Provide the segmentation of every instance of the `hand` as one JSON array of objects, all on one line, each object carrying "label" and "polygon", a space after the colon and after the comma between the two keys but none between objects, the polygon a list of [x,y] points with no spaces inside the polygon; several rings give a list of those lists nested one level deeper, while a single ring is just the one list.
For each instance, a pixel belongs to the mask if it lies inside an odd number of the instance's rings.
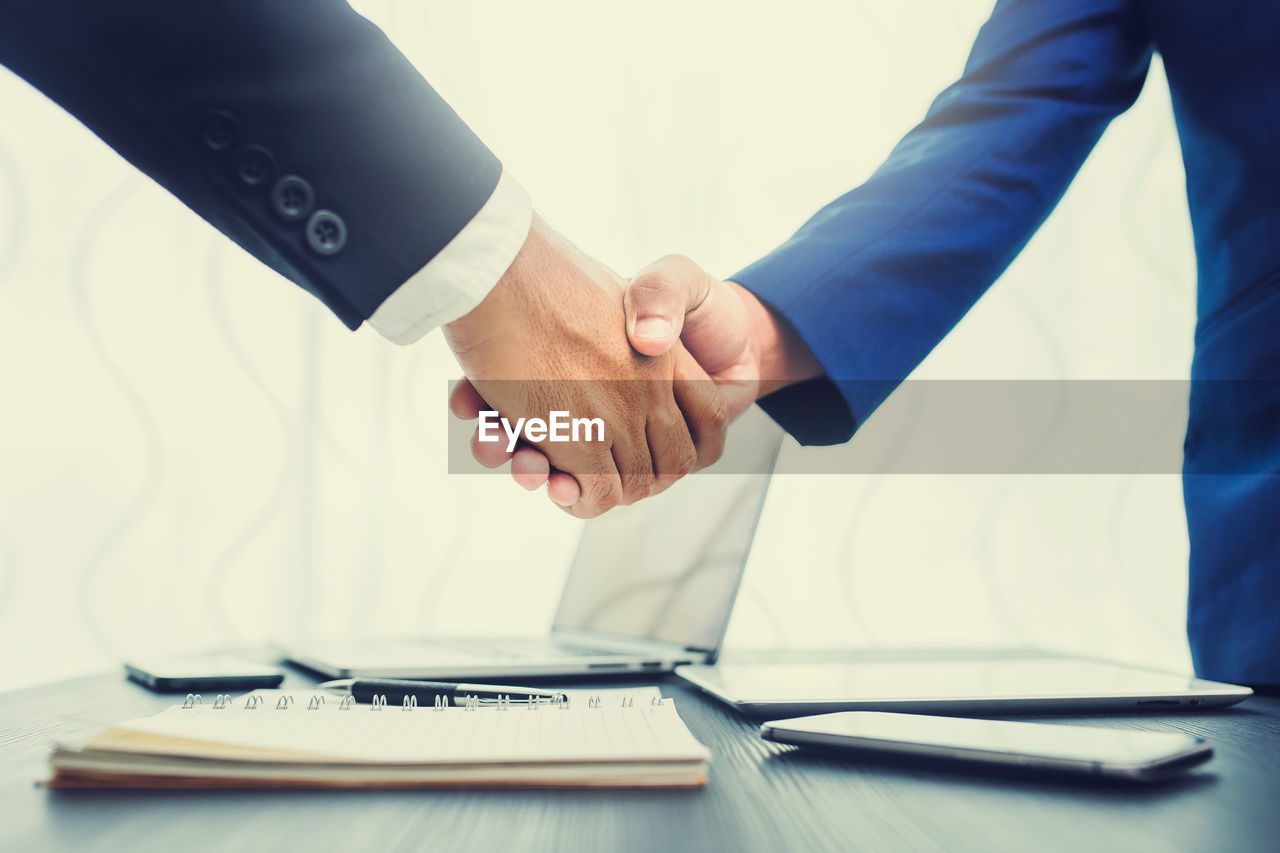
[{"label": "hand", "polygon": [[[680,342],[717,384],[724,395],[727,419],[732,421],[758,399],[795,382],[821,375],[823,369],[791,326],[739,284],[714,278],[688,258],[669,255],[640,271],[629,284],[624,301],[628,337],[636,351],[651,356],[664,355]],[[571,475],[551,469],[547,459],[535,448],[522,448],[514,456],[491,454],[481,461],[495,468],[511,457],[513,478],[527,489],[537,489],[545,482],[552,499],[562,503],[576,497],[579,486]],[[472,389],[459,388],[459,416],[484,403]]]},{"label": "hand", "polygon": [[[512,468],[520,472],[540,458],[545,481],[552,466],[573,480],[576,495],[555,494],[574,516],[587,518],[665,488],[699,463],[708,464],[720,455],[727,418],[724,399],[682,346],[655,358],[633,352],[624,337],[623,282],[604,266],[583,254],[536,217],[527,242],[509,270],[479,306],[443,330],[469,382],[460,383],[451,398],[451,408],[461,416],[477,416],[480,407],[496,409],[505,418],[546,417],[553,410],[569,411],[571,417],[599,417],[605,422],[605,442],[537,443]],[[473,441],[473,453],[485,463],[505,446]]]},{"label": "hand", "polygon": [[791,384],[822,375],[824,370],[792,325],[737,282],[716,279],[687,257],[668,255],[640,271],[631,281],[624,300],[629,340],[637,351],[652,356],[664,354],[679,340],[723,391],[732,421],[757,400]]}]

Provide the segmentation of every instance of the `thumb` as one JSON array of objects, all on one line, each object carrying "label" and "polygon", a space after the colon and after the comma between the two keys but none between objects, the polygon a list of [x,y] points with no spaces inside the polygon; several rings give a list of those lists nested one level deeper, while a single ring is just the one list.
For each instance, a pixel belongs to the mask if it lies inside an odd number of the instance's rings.
[{"label": "thumb", "polygon": [[664,354],[679,340],[687,313],[695,309],[705,297],[710,277],[688,258],[673,255],[662,258],[641,270],[631,281],[624,296],[627,330],[631,344],[641,355],[656,356]]},{"label": "thumb", "polygon": [[[624,299],[628,325],[628,334],[633,347],[642,354],[657,355],[667,351],[678,337],[707,374],[720,379],[726,371],[736,371],[748,355],[750,322],[745,304],[730,285],[710,275],[690,259],[680,256],[668,256],[645,268],[632,280]],[[669,323],[671,330],[668,334],[662,323]],[[646,318],[653,321],[646,326]]]}]

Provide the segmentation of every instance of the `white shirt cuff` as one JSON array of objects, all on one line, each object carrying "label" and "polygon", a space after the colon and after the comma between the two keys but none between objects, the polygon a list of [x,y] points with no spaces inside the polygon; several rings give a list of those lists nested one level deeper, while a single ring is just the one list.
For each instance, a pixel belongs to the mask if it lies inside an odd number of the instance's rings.
[{"label": "white shirt cuff", "polygon": [[509,268],[526,241],[532,221],[532,205],[529,195],[504,169],[490,198],[467,225],[429,262],[390,295],[368,319],[368,323],[384,337],[397,344],[412,344],[433,329],[463,316],[479,305]]}]

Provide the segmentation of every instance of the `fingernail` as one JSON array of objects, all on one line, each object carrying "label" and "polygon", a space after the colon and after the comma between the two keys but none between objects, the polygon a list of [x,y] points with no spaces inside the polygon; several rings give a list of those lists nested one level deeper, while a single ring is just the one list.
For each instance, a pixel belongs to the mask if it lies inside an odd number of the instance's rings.
[{"label": "fingernail", "polygon": [[673,329],[672,323],[665,318],[656,316],[637,319],[635,326],[635,336],[639,338],[652,339],[665,339],[671,336]]}]

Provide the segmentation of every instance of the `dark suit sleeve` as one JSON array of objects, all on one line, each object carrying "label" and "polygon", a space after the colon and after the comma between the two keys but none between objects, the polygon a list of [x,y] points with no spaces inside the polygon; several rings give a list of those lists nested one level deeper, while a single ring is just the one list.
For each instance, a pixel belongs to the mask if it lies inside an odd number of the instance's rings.
[{"label": "dark suit sleeve", "polygon": [[1111,119],[1129,107],[1142,88],[1152,53],[1138,3],[1131,0],[1001,0],[978,36],[961,79],[937,97],[922,123],[909,133],[867,182],[826,206],[778,249],[733,277],[794,324],[826,372],[826,378],[793,386],[761,402],[765,409],[803,443],[843,442],[952,328],[1016,256],[1055,205]]},{"label": "dark suit sleeve", "polygon": [[243,247],[323,301],[353,329],[456,236],[492,195],[502,166],[383,34],[340,0],[110,0],[0,0],[0,60],[75,116],[120,153]]}]

